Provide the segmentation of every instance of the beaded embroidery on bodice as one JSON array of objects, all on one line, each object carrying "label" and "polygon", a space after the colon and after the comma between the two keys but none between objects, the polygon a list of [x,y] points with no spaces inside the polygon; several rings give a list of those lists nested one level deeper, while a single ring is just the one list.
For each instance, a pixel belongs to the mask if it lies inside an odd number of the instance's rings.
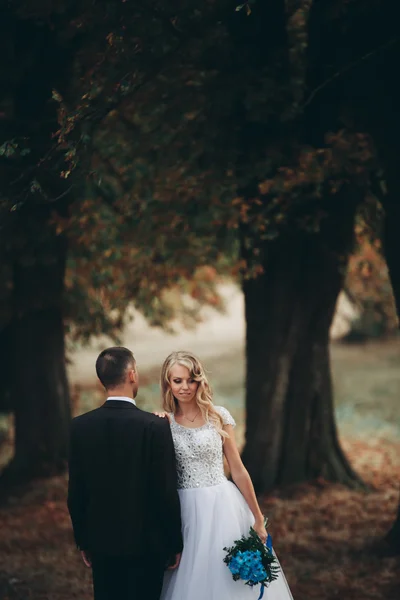
[{"label": "beaded embroidery on bodice", "polygon": [[[175,448],[178,478],[178,489],[185,489],[207,487],[217,485],[226,481],[224,471],[222,438],[213,425],[209,423],[197,428],[188,428],[181,425],[176,422],[173,414],[171,414],[171,430]],[[215,407],[220,414],[224,423],[235,426],[235,422],[228,410],[222,407]]]}]

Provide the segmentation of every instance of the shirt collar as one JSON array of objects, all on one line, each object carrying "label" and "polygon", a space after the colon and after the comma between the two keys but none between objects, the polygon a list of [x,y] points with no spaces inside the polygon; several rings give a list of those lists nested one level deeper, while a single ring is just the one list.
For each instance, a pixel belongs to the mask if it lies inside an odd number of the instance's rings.
[{"label": "shirt collar", "polygon": [[106,401],[124,401],[129,402],[135,405],[136,407],[136,403],[135,400],[129,397],[121,396],[109,396]]}]

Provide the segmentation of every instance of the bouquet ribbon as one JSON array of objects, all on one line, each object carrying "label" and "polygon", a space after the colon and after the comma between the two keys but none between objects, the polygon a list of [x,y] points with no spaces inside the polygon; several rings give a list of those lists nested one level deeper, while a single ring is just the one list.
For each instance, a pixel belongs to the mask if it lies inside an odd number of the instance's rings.
[{"label": "bouquet ribbon", "polygon": [[[268,550],[272,553],[272,547],[273,549],[272,542],[272,538],[270,534],[268,533],[266,542],[265,544]],[[264,595],[265,587],[266,587],[265,584],[261,584],[260,594],[258,600],[262,600],[262,599]]]}]

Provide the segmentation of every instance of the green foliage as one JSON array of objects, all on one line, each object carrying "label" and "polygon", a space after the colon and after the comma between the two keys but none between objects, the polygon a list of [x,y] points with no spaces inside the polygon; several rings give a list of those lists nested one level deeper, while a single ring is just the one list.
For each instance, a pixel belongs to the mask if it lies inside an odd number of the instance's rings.
[{"label": "green foliage", "polygon": [[[318,233],[321,220],[335,211],[335,194],[347,180],[367,190],[371,173],[375,168],[373,151],[367,137],[337,127],[338,119],[332,122],[335,133],[327,137],[325,129],[318,144],[305,143],[301,127],[308,74],[320,66],[309,49],[312,3],[308,0],[274,3],[245,3],[240,7],[225,0],[200,5],[193,0],[161,2],[62,1],[50,2],[19,0],[8,7],[4,40],[13,58],[3,71],[6,83],[3,101],[10,109],[1,125],[0,174],[7,183],[1,196],[0,217],[7,233],[2,251],[5,263],[24,262],[29,251],[45,262],[52,256],[51,244],[41,239],[68,239],[65,312],[70,329],[87,340],[91,333],[117,332],[128,316],[127,307],[131,301],[154,324],[163,325],[177,316],[194,320],[201,302],[220,305],[216,291],[217,274],[254,275],[261,271],[260,246],[291,228],[304,228],[312,235]],[[23,32],[26,51],[22,56],[14,51]],[[23,86],[27,70],[32,78],[32,97]],[[177,301],[178,291],[186,291],[190,301]],[[214,279],[201,278],[211,264]],[[240,244],[246,251],[246,258],[239,255]]]},{"label": "green foliage", "polygon": [[215,267],[197,265],[193,268],[193,259],[188,261],[184,250],[175,257],[171,250],[164,252],[165,238],[155,230],[153,238],[145,226],[141,227],[139,215],[117,213],[100,198],[88,198],[72,207],[71,218],[57,221],[57,229],[69,238],[70,249],[66,277],[66,302],[65,313],[72,336],[87,339],[99,333],[117,334],[127,319],[131,318],[131,310],[133,306],[143,313],[152,325],[167,327],[171,321],[179,319],[189,326],[198,321],[201,305],[206,304],[222,309],[222,302],[217,293],[218,272],[223,272],[223,261],[216,258]]},{"label": "green foliage", "polygon": [[11,140],[7,140],[1,144],[0,149],[0,157],[4,157],[8,159],[13,158],[20,156],[22,157],[28,155],[30,152],[30,148],[24,146],[25,139],[19,140],[15,138]]},{"label": "green foliage", "polygon": [[[91,2],[37,3],[22,1],[9,6],[4,23],[9,26],[5,38],[13,58],[7,68],[10,84],[4,88],[4,102],[10,109],[0,124],[2,139],[0,166],[4,184],[1,200],[1,223],[7,235],[2,238],[2,259],[5,265],[26,264],[29,252],[35,261],[45,263],[54,259],[52,247],[60,237],[68,240],[69,252],[66,277],[65,314],[69,328],[86,339],[93,333],[116,333],[128,316],[127,309],[132,302],[154,324],[163,325],[177,316],[192,324],[197,319],[200,303],[207,302],[217,307],[222,304],[216,293],[216,267],[225,263],[220,249],[213,247],[213,232],[207,231],[207,237],[195,236],[185,222],[185,209],[198,213],[198,222],[209,220],[195,208],[194,197],[176,214],[175,207],[152,197],[143,184],[139,196],[134,197],[128,183],[108,174],[104,165],[112,160],[101,148],[101,136],[107,148],[107,124],[101,124],[112,106],[163,70],[162,58],[170,55],[199,28],[201,16],[211,20],[214,9],[206,6],[201,15],[192,1],[168,15],[156,6],[147,7],[140,2]],[[7,322],[13,315],[13,280],[11,276],[11,289],[4,297],[2,321]],[[21,96],[26,69],[36,86],[30,98]],[[138,182],[146,177],[145,163],[138,156],[135,161]],[[23,56],[14,51],[21,42],[23,32],[26,51]],[[9,132],[20,131],[22,125],[23,135],[10,137]],[[26,309],[39,303],[27,298]],[[29,156],[19,139],[32,149]],[[172,175],[169,184],[172,195],[174,183]],[[215,265],[205,275],[208,263]],[[181,30],[187,27],[191,31],[183,35]],[[52,60],[43,59],[43,50]],[[130,156],[124,158],[128,169]],[[178,289],[186,294],[181,299]],[[158,209],[158,218],[151,220]]]}]

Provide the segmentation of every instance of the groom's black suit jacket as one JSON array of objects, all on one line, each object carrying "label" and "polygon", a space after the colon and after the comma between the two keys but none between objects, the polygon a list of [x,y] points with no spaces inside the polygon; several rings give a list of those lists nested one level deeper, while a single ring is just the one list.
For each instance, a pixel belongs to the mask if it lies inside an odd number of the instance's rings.
[{"label": "groom's black suit jacket", "polygon": [[73,419],[71,429],[68,504],[77,546],[88,553],[109,556],[143,556],[149,553],[165,558],[182,550],[181,521],[173,443],[169,425],[167,421],[139,409],[130,402],[108,400],[102,407]]}]

